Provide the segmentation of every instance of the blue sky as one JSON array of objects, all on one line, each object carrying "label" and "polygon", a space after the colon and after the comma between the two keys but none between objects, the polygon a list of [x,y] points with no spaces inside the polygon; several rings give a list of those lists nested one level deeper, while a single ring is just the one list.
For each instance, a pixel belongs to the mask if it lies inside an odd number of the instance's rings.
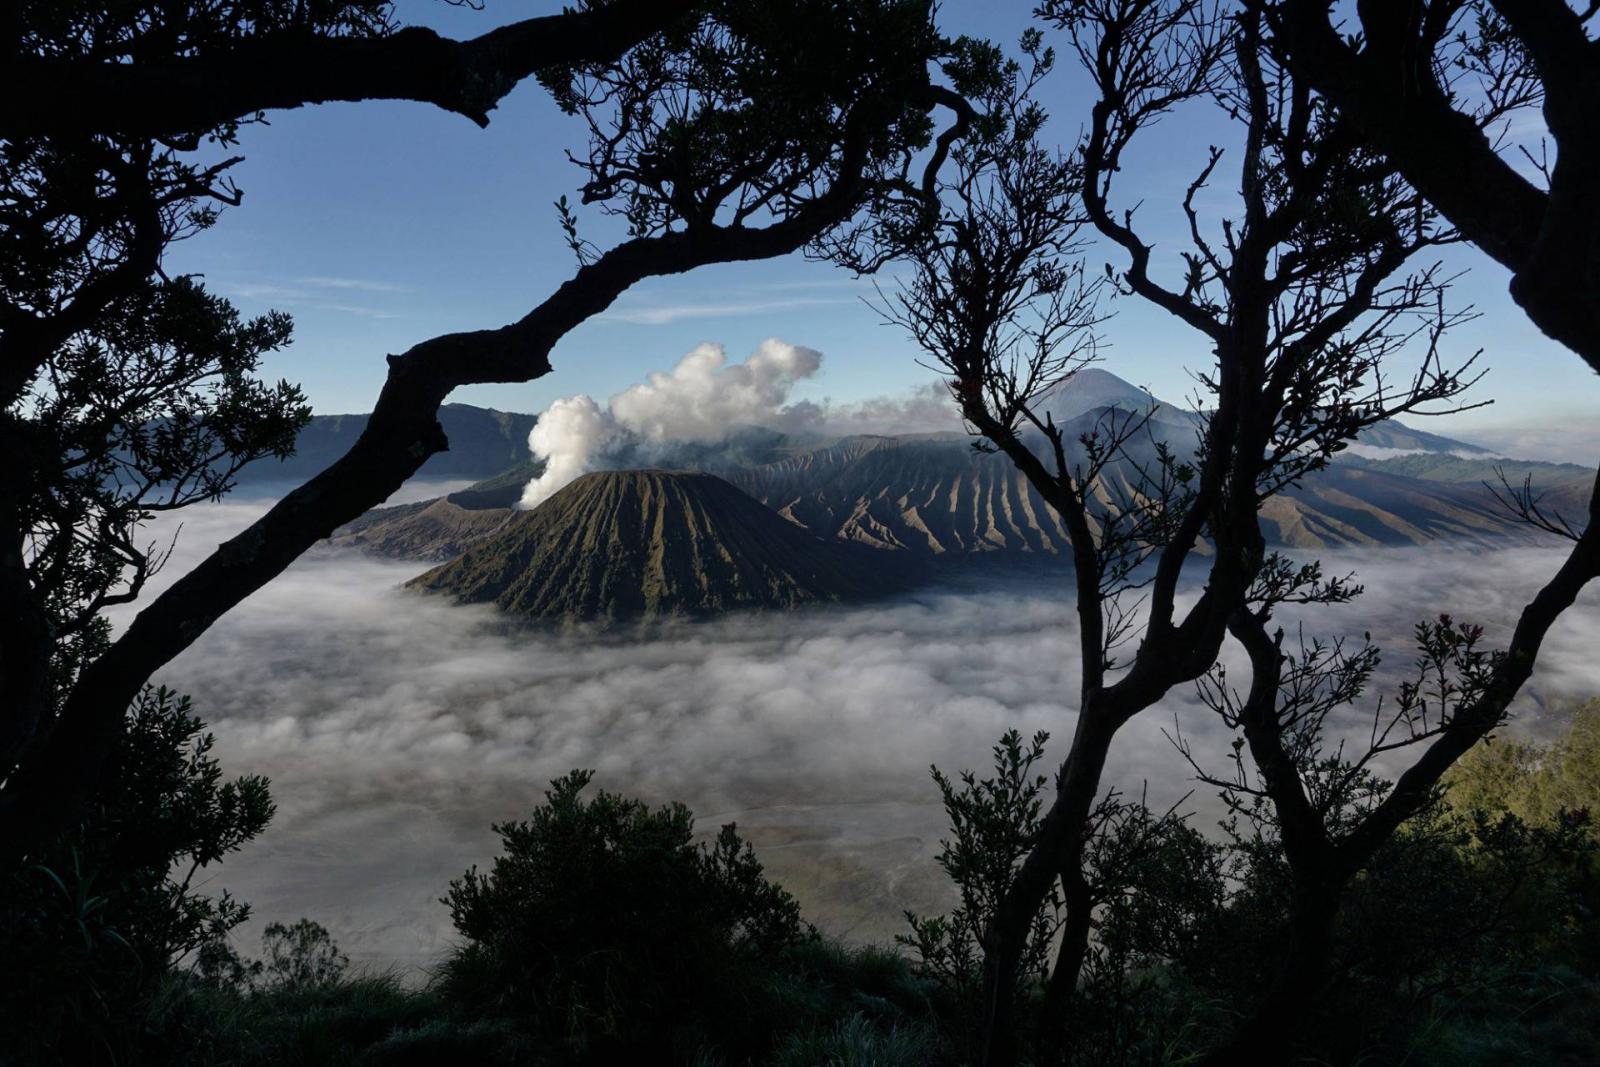
[{"label": "blue sky", "polygon": [[[573,268],[550,204],[580,181],[560,150],[581,145],[581,130],[530,80],[505,100],[487,129],[421,104],[334,105],[280,113],[245,133],[237,177],[246,197],[217,227],[176,249],[168,266],[201,274],[248,313],[279,307],[295,315],[296,341],[267,365],[267,374],[302,382],[318,412],[368,411],[384,376],[384,356],[444,331],[495,326],[516,319],[547,295]],[[931,378],[904,337],[861,301],[871,290],[834,268],[795,258],[711,269],[640,285],[608,313],[567,336],[553,354],[555,373],[533,384],[462,389],[452,399],[513,410],[537,411],[556,398],[581,392],[605,398],[676,360],[701,342],[720,342],[737,361],[770,335],[824,352],[823,372],[795,398],[849,401],[904,392]],[[1466,269],[1455,296],[1483,313],[1451,342],[1459,355],[1482,347],[1491,372],[1476,394],[1496,405],[1429,426],[1441,432],[1579,422],[1600,408],[1600,382],[1576,357],[1541,337],[1510,301],[1501,268],[1469,249],[1450,254],[1449,269]],[[1206,115],[1179,115],[1159,127],[1127,170],[1122,202],[1145,201],[1140,216],[1161,260],[1176,264],[1179,220],[1165,210],[1204,161],[1207,144],[1230,137],[1226,127]],[[1128,299],[1107,325],[1107,369],[1175,400],[1189,389],[1183,367],[1204,365],[1207,351],[1187,329]],[[401,0],[402,17],[457,36],[475,35],[502,21],[559,10],[559,2],[491,0],[481,13],[427,0]],[[1032,0],[945,0],[940,18],[947,29],[1012,42],[1027,22]],[[1058,140],[1071,142],[1087,114],[1082,77],[1065,54],[1046,94]],[[1206,200],[1218,208],[1228,205],[1226,160]],[[1121,257],[1098,245],[1087,252],[1095,266]]]}]

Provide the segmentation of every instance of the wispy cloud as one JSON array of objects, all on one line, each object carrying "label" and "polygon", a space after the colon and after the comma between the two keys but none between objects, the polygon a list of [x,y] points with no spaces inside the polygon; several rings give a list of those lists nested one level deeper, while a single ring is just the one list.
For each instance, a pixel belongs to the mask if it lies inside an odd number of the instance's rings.
[{"label": "wispy cloud", "polygon": [[392,319],[402,316],[400,310],[368,303],[352,302],[349,294],[364,294],[376,298],[403,294],[412,291],[402,285],[372,280],[324,276],[305,276],[282,280],[237,279],[231,278],[211,279],[218,291],[235,298],[272,303],[290,310],[307,309],[353,315],[373,319]]},{"label": "wispy cloud", "polygon": [[[1420,455],[1439,454],[1438,450],[1419,448],[1401,448],[1369,445],[1358,442],[1349,442],[1345,449],[1350,455],[1375,460],[1385,460]],[[1487,453],[1465,449],[1447,449],[1442,453],[1464,459],[1504,458],[1492,450]]]},{"label": "wispy cloud", "polygon": [[869,292],[873,289],[875,283],[890,289],[896,279],[884,273],[876,278],[860,278],[840,277],[763,283],[749,287],[752,292],[794,292],[824,290],[851,290]]},{"label": "wispy cloud", "polygon": [[224,280],[213,282],[215,288],[229,295],[246,299],[271,300],[294,299],[307,299],[311,295],[306,290],[273,283]]},{"label": "wispy cloud", "polygon": [[1518,459],[1573,463],[1592,468],[1600,456],[1600,428],[1595,427],[1590,420],[1550,417],[1536,425],[1522,425],[1479,427],[1462,433],[1471,438],[1473,443],[1489,447],[1502,455]]},{"label": "wispy cloud", "polygon": [[398,284],[367,279],[327,276],[308,276],[295,279],[301,284],[316,288],[343,290],[354,290],[378,293],[406,293],[415,291],[410,287]]},{"label": "wispy cloud", "polygon": [[385,320],[399,318],[399,313],[369,306],[341,302],[317,301],[308,305],[322,310],[354,315],[379,320]]},{"label": "wispy cloud", "polygon": [[737,317],[764,314],[810,307],[847,305],[857,303],[855,298],[794,297],[781,299],[755,298],[714,303],[694,303],[616,308],[606,313],[600,318],[637,325],[653,326],[666,325],[686,320]]}]

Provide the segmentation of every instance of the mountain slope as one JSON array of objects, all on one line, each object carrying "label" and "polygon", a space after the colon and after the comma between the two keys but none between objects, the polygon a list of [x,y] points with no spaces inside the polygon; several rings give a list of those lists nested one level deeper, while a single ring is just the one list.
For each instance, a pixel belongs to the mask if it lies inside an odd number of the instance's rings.
[{"label": "mountain slope", "polygon": [[1492,457],[1493,453],[1488,449],[1462,441],[1407,426],[1394,419],[1386,419],[1362,431],[1357,440],[1357,445],[1378,449],[1391,449],[1410,452],[1439,453]]},{"label": "mountain slope", "polygon": [[[816,441],[737,427],[724,442],[686,446],[671,458],[674,465],[718,473],[789,521],[822,538],[928,558],[952,559],[994,554],[1034,557],[1063,556],[1068,540],[1057,517],[1005,456],[974,453],[971,438],[959,433],[852,436]],[[1383,460],[1343,452],[1333,466],[1263,505],[1267,534],[1274,542],[1301,548],[1414,545],[1441,539],[1487,541],[1527,532],[1496,507],[1481,483],[1501,460],[1474,455],[1469,445],[1390,422],[1372,428],[1362,441],[1408,453]],[[390,555],[437,560],[458,554],[498,529],[534,469],[525,463],[426,510],[386,509],[336,533],[335,541]],[[1165,404],[1114,376],[1094,368],[1080,373],[1049,402],[1074,454],[1080,434],[1106,429],[1106,422],[1153,415],[1144,432],[1126,445],[1137,462],[1152,463],[1154,439],[1166,440],[1182,456],[1192,452],[1197,415]],[[1523,464],[1551,494],[1547,502],[1573,518],[1584,516],[1592,476],[1551,465]],[[1131,469],[1112,465],[1102,497],[1127,492]]]},{"label": "mountain slope", "polygon": [[[876,444],[842,459],[838,449],[745,471],[731,477],[739,486],[786,517],[825,537],[947,558],[994,553],[1051,557],[1069,552],[1068,538],[1057,516],[1004,455],[974,453],[965,437],[879,438]],[[1310,476],[1304,484],[1266,502],[1263,508],[1267,537],[1275,543],[1304,548],[1423,544],[1438,539],[1485,541],[1518,534],[1524,529],[1495,507],[1488,491],[1478,484],[1449,484],[1337,466]],[[1099,496],[1105,505],[1132,491],[1128,469],[1111,466]],[[1096,412],[1078,418],[1067,437],[1092,424]]]},{"label": "mountain slope", "polygon": [[692,616],[746,608],[781,609],[881,595],[906,588],[909,576],[892,561],[821,539],[776,515],[726,482],[709,474],[649,470],[600,472],[581,477],[532,511],[512,513],[495,532],[476,541],[462,556],[411,581],[410,587],[451,595],[460,603],[493,603],[508,612],[526,617],[604,620],[681,615]]},{"label": "mountain slope", "polygon": [[[505,412],[462,404],[447,404],[440,408],[439,421],[450,444],[449,450],[430,457],[416,475],[420,478],[486,478],[532,458],[527,445],[528,435],[538,418],[533,415]],[[264,459],[246,467],[239,480],[245,485],[282,481],[301,482],[317,474],[344,455],[367,425],[368,414],[315,415],[308,426],[298,434],[295,453],[283,461]]]},{"label": "mountain slope", "polygon": [[1438,541],[1477,543],[1526,534],[1528,530],[1497,505],[1491,493],[1481,485],[1428,482],[1374,471],[1336,465],[1308,477],[1303,485],[1265,501],[1260,508],[1267,541],[1302,548],[1420,545]]},{"label": "mountain slope", "polygon": [[335,531],[329,542],[338,547],[354,548],[384,557],[439,562],[456,558],[473,545],[498,531],[516,514],[507,507],[485,508],[468,508],[456,503],[453,495],[448,497],[371,511]]},{"label": "mountain slope", "polygon": [[[825,448],[746,470],[726,472],[729,481],[780,517],[822,539],[927,559],[956,559],[989,556],[1048,558],[1064,556],[1070,549],[1061,521],[1005,456],[974,453],[967,438],[953,435],[849,438]],[[1262,506],[1265,532],[1270,542],[1304,549],[1418,545],[1441,540],[1484,543],[1525,534],[1527,529],[1501,511],[1481,483],[1428,480],[1342,463],[1309,477],[1303,485],[1274,497]],[[389,556],[435,561],[450,558],[499,533],[517,514],[506,507],[517,496],[514,482],[490,492],[470,489],[433,502],[375,511],[335,533],[334,542]],[[1560,485],[1547,502],[1576,519],[1585,513],[1587,482]],[[1132,488],[1116,481],[1119,470],[1112,468],[1100,499]]]}]

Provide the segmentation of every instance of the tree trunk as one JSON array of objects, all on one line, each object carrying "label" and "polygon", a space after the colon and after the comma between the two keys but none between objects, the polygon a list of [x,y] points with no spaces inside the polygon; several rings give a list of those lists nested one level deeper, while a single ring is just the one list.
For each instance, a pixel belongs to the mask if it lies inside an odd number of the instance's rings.
[{"label": "tree trunk", "polygon": [[1316,1002],[1318,992],[1326,982],[1333,953],[1334,926],[1341,886],[1322,880],[1296,886],[1292,897],[1288,950],[1271,989],[1259,1001],[1253,1014],[1221,1045],[1211,1050],[1200,1062],[1200,1067],[1238,1067],[1245,1064],[1288,1063],[1294,1033]]},{"label": "tree trunk", "polygon": [[[981,1045],[983,1067],[1008,1067],[1016,1060],[1016,999],[1018,972],[1032,922],[1060,871],[1081,867],[1087,821],[1096,797],[1116,724],[1110,715],[1088,704],[1079,718],[1072,745],[1059,776],[1056,796],[1047,814],[1038,839],[1002,903],[986,936],[985,1006]],[[1069,927],[1050,986],[1073,988],[1087,948],[1089,927],[1085,921],[1079,930],[1069,919]]]}]

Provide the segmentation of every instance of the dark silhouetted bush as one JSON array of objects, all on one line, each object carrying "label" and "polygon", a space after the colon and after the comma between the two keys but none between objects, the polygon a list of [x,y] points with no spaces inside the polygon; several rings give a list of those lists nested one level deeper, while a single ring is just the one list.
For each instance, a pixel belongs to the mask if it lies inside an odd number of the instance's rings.
[{"label": "dark silhouetted bush", "polygon": [[9,1022],[0,1032],[11,1059],[0,1062],[82,1064],[128,1060],[148,1030],[150,1009],[171,969],[191,959],[205,944],[221,939],[248,916],[248,907],[223,893],[213,898],[192,888],[196,874],[242,846],[265,828],[274,811],[265,779],[251,775],[225,782],[212,750],[213,741],[185,698],[164,689],[149,689],[129,709],[123,736],[90,812],[76,827],[0,879],[0,1016]]},{"label": "dark silhouetted bush", "polygon": [[592,773],[578,770],[556,780],[528,821],[497,825],[505,850],[486,875],[474,869],[452,883],[444,901],[466,944],[445,963],[441,988],[451,1001],[486,1014],[513,1018],[573,1055],[615,1055],[619,1049],[665,1049],[677,1031],[692,1032],[698,1019],[714,1015],[744,968],[813,936],[792,896],[766,880],[752,850],[728,824],[710,844],[695,844],[692,813],[679,803],[658,808],[603,791],[586,801],[580,796]]}]

